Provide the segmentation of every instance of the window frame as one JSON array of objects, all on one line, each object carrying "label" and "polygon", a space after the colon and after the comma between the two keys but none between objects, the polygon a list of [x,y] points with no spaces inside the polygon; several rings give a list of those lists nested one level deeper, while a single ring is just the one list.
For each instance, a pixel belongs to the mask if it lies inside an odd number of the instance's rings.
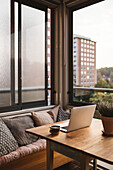
[{"label": "window frame", "polygon": [[[10,106],[0,107],[0,112],[2,112],[18,110],[26,109],[36,107],[43,106],[47,106],[48,104],[47,100],[48,90],[49,89],[47,85],[48,83],[48,79],[47,62],[47,33],[48,29],[47,24],[47,6],[41,4],[34,1],[32,2],[28,0],[10,0],[10,37],[11,46],[10,47],[11,50],[10,55],[10,59],[11,63],[10,66],[11,74],[10,72],[11,82],[11,104]],[[37,101],[26,102],[22,103],[22,87],[21,70],[21,13],[22,15],[21,9],[22,5],[24,5],[37,9],[41,10],[45,12],[45,100]],[[14,16],[15,8],[15,2],[19,3],[18,4],[18,104],[15,103],[15,52],[14,54],[15,48],[15,36],[11,36],[14,35],[15,35],[15,20]]]},{"label": "window frame", "polygon": [[75,106],[83,106],[92,104],[93,103],[83,102],[74,102],[73,99],[73,45],[74,47],[73,38],[73,12],[74,12],[80,9],[87,7],[91,5],[93,5],[100,2],[105,1],[103,0],[97,0],[87,1],[87,0],[83,2],[79,2],[78,4],[71,7],[70,6],[70,11],[69,15],[70,19],[69,30],[69,42],[70,40],[69,52],[70,56],[69,54],[69,93],[68,91],[69,97],[69,104]]}]

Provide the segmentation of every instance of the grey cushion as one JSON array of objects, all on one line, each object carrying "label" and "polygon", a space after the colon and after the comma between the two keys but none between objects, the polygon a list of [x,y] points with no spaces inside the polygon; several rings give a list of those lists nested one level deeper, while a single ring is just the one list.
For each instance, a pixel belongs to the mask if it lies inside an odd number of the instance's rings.
[{"label": "grey cushion", "polygon": [[8,128],[5,124],[1,118],[0,121],[0,156],[6,155],[7,154],[17,149],[18,147],[18,143],[17,142]]},{"label": "grey cushion", "polygon": [[37,126],[40,126],[53,123],[54,122],[50,114],[49,114],[45,111],[43,112],[39,113],[41,112],[34,112],[30,113],[32,114],[32,117],[35,122]]},{"label": "grey cushion", "polygon": [[3,120],[12,133],[15,138],[20,146],[26,145],[34,142],[37,140],[38,140],[39,137],[37,135],[31,134],[27,132],[24,131],[27,129],[29,129],[34,127],[34,122],[32,118],[30,117],[32,116],[28,116],[28,115],[26,116],[20,116],[12,118],[3,118]]},{"label": "grey cushion", "polygon": [[58,115],[57,119],[58,123],[59,121],[63,121],[69,119],[70,119],[70,115],[72,115],[61,108],[63,107],[59,107]]}]

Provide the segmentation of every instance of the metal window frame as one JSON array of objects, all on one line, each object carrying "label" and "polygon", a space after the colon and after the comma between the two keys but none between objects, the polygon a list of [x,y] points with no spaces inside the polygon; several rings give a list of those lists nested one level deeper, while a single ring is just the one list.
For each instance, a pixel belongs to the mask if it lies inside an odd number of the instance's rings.
[{"label": "metal window frame", "polygon": [[[47,104],[47,90],[48,90],[47,86],[48,82],[47,67],[47,6],[45,6],[35,2],[36,1],[32,1],[32,4],[30,0],[11,0],[10,3],[10,16],[11,14],[10,21],[10,29],[11,49],[11,54],[10,52],[11,58],[10,56],[11,64],[11,84],[11,105],[9,106],[0,107],[0,112],[2,112],[18,110],[30,108],[41,106],[46,106]],[[24,5],[37,9],[41,10],[45,12],[45,100],[40,101],[26,102],[22,103],[22,88],[21,71],[21,11],[21,6]],[[15,50],[15,46],[14,41],[15,43],[15,36],[14,38],[15,33],[15,29],[14,28],[15,24],[14,13],[15,7],[14,3],[17,2],[18,2],[18,104],[15,104],[15,53],[14,55]]]},{"label": "metal window frame", "polygon": [[70,21],[69,28],[69,42],[70,40],[69,52],[70,56],[69,61],[69,93],[68,91],[69,95],[69,104],[72,105],[77,106],[81,106],[90,104],[92,103],[89,103],[85,102],[87,103],[81,102],[74,102],[73,99],[73,12],[80,9],[87,7],[91,5],[93,5],[100,2],[105,1],[103,0],[93,0],[91,1],[86,1],[81,3],[81,2],[76,5],[75,5],[71,7],[70,8],[70,15],[69,13],[70,17],[70,19],[69,23]]}]

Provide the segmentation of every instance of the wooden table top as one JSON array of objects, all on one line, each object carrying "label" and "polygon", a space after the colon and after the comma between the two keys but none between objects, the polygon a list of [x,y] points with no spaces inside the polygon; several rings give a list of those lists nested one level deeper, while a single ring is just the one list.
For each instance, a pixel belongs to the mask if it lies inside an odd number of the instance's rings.
[{"label": "wooden table top", "polygon": [[102,125],[101,120],[95,119],[94,118],[90,127],[84,128],[74,131],[67,133],[61,132],[56,136],[52,136],[49,131],[49,127],[54,124],[51,124],[42,126],[26,130],[27,131],[38,135],[46,139],[54,141],[66,146],[68,146],[71,148],[73,148],[79,151],[81,151],[89,155],[90,156],[108,163],[113,164],[113,137],[106,137],[102,135]]}]

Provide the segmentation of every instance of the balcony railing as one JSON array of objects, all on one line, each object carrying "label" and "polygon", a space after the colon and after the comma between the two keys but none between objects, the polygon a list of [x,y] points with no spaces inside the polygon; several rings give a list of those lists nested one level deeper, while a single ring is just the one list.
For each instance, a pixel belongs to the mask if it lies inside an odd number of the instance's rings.
[{"label": "balcony railing", "polygon": [[[98,94],[98,96],[101,95],[99,96],[113,94],[113,89],[103,88],[95,88],[81,87],[74,87],[73,90],[73,101],[76,102],[81,102],[92,103],[93,101],[92,99],[94,98],[94,94]],[[94,100],[95,103],[95,98]]]}]

